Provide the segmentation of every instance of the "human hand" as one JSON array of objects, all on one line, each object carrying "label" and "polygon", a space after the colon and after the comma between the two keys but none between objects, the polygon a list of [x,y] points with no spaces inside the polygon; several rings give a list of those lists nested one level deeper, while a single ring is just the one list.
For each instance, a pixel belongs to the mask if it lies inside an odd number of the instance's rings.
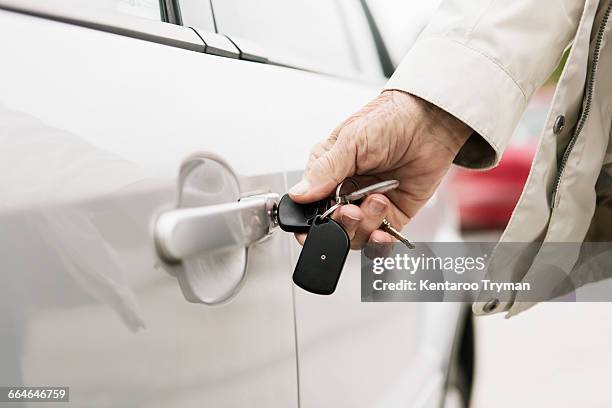
[{"label": "human hand", "polygon": [[[399,188],[384,194],[373,194],[367,197],[359,207],[352,204],[341,206],[331,217],[343,225],[349,236],[352,248],[357,249],[369,242],[379,243],[394,242],[394,238],[379,228],[384,217],[399,230],[408,223],[433,194],[452,163],[457,153],[473,131],[468,126],[448,113],[422,99],[401,91],[390,90],[383,93],[337,127],[327,139],[314,147],[310,155],[303,180],[289,191],[290,198],[299,203],[308,203],[322,199],[330,195],[339,183],[348,177],[354,177],[361,187],[382,180],[396,179],[400,181]],[[296,234],[298,241],[303,244],[306,234]]]}]

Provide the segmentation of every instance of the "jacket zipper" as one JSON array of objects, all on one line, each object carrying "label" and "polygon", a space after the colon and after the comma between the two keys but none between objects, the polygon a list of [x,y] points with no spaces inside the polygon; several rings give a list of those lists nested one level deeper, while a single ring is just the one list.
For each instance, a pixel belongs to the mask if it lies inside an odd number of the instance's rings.
[{"label": "jacket zipper", "polygon": [[608,22],[612,9],[612,2],[610,2],[607,7],[597,34],[593,54],[593,58],[586,89],[586,96],[583,109],[577,126],[563,154],[558,173],[555,182],[552,194],[550,207],[552,210],[555,206],[562,176],[571,152],[575,144],[577,138],[581,132],[590,113],[592,102],[594,86],[604,32]]}]

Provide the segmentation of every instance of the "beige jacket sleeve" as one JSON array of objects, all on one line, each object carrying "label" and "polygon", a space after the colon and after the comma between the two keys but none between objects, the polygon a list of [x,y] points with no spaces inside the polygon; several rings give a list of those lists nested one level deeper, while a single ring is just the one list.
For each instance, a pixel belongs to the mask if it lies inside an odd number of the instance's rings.
[{"label": "beige jacket sleeve", "polygon": [[471,168],[489,168],[497,163],[533,92],[544,83],[559,62],[563,52],[573,39],[584,7],[585,0],[522,0],[506,1],[484,0],[444,0],[430,22],[401,63],[387,84],[386,89],[399,89],[420,97],[440,107],[466,123],[473,129],[474,133],[458,154],[455,163]]}]

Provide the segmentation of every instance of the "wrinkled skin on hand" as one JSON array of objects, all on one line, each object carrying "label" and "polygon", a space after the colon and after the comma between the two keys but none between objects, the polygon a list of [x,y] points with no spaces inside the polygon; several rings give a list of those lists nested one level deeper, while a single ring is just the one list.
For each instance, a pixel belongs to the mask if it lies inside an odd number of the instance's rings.
[{"label": "wrinkled skin on hand", "polygon": [[[369,242],[385,243],[395,241],[390,235],[378,229],[385,216],[395,227],[402,228],[431,197],[447,172],[460,148],[472,132],[468,126],[448,113],[421,99],[401,91],[386,91],[338,126],[327,139],[315,146],[310,155],[303,180],[290,190],[290,195],[295,202],[307,203],[327,197],[333,192],[338,184],[348,177],[354,177],[362,187],[383,180],[396,179],[401,182],[398,188],[383,195],[375,194],[368,196],[360,206],[352,205],[343,206],[333,214],[333,218],[342,224],[349,235],[354,250]],[[297,238],[302,244],[306,234],[299,234]]]}]

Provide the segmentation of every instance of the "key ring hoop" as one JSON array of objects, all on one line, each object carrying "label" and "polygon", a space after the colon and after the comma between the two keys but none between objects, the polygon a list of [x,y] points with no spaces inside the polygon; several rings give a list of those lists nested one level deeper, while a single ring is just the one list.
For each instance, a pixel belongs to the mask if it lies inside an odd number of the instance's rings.
[{"label": "key ring hoop", "polygon": [[335,198],[336,203],[348,204],[348,201],[343,200],[341,193],[342,187],[343,187],[345,182],[349,182],[353,185],[356,190],[359,189],[359,184],[354,178],[350,177],[343,181],[336,187]]},{"label": "key ring hoop", "polygon": [[335,204],[325,211],[320,217],[321,220],[329,216],[337,209],[341,206],[349,203],[341,197],[341,192],[342,188],[345,182],[350,182],[357,190],[359,187],[359,185],[355,179],[349,177],[343,181],[336,187],[335,196]]},{"label": "key ring hoop", "polygon": [[337,209],[344,204],[340,202],[338,202],[332,206],[327,210],[320,216],[320,219],[323,219],[329,216],[330,215]]},{"label": "key ring hoop", "polygon": [[349,182],[357,189],[359,188],[359,184],[357,182],[354,178],[349,177],[343,181],[336,187],[335,196],[335,204],[325,211],[320,217],[321,220],[331,215],[338,208],[343,205],[348,204],[348,201],[343,199],[341,192],[343,186],[345,182]]}]

